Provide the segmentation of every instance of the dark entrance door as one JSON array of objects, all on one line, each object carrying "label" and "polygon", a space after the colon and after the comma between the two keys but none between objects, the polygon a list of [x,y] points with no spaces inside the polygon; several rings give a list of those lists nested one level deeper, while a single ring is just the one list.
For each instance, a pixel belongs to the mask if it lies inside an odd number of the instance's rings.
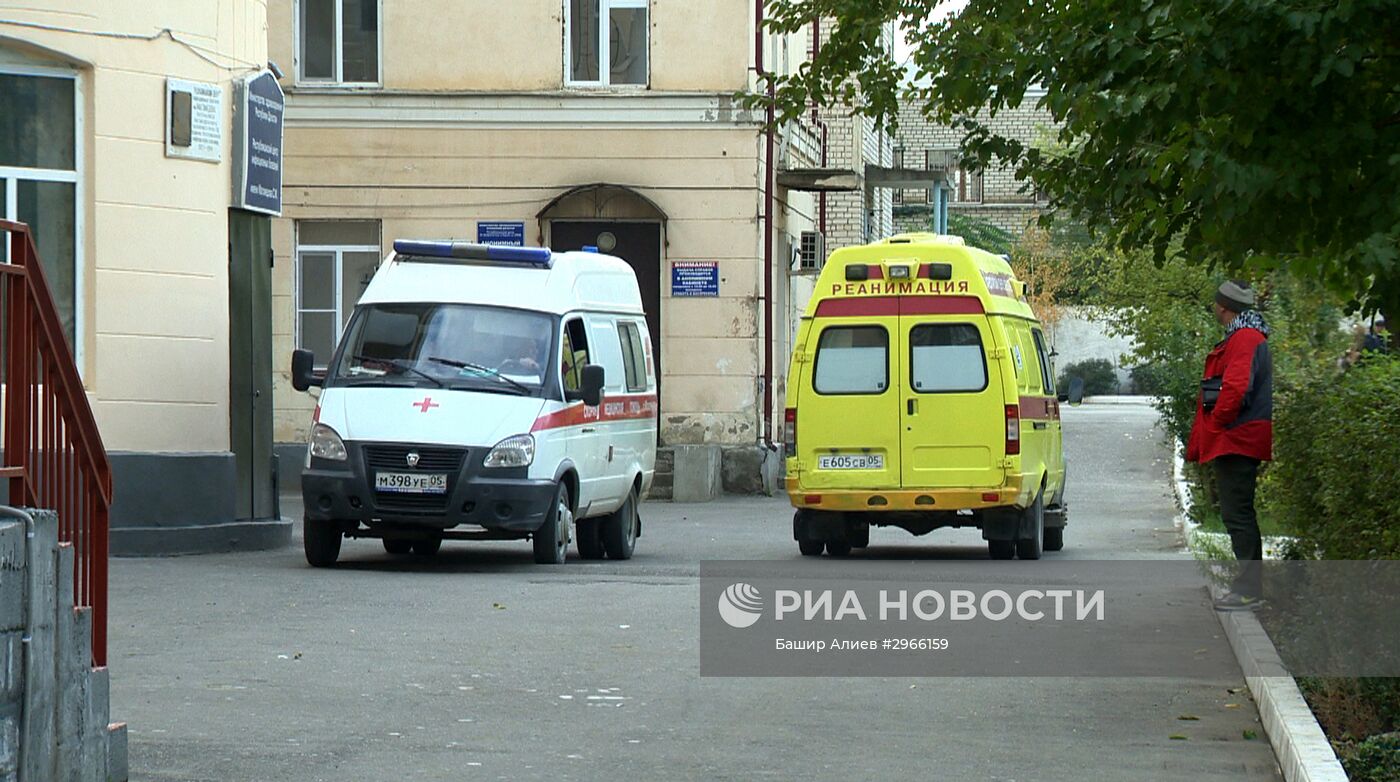
[{"label": "dark entrance door", "polygon": [[551,224],[551,246],[556,251],[578,250],[585,246],[600,246],[599,237],[606,232],[615,236],[616,246],[609,253],[627,261],[635,269],[652,344],[652,353],[655,362],[659,389],[661,373],[661,328],[660,315],[661,267],[660,224],[643,222],[567,221],[553,220]]},{"label": "dark entrance door", "polygon": [[237,486],[236,517],[242,519],[274,517],[277,510],[272,459],[273,443],[271,268],[273,259],[270,234],[271,217],[232,208],[229,213],[230,377],[230,423],[231,449],[234,454]]}]

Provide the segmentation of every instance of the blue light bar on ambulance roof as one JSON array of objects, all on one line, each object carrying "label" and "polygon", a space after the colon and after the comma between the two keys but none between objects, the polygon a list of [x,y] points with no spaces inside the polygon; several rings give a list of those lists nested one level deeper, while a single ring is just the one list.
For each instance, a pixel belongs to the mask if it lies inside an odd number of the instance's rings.
[{"label": "blue light bar on ambulance roof", "polygon": [[546,268],[552,268],[553,252],[548,248],[504,246],[447,241],[419,240],[394,240],[394,249],[397,254],[406,256],[525,264]]}]

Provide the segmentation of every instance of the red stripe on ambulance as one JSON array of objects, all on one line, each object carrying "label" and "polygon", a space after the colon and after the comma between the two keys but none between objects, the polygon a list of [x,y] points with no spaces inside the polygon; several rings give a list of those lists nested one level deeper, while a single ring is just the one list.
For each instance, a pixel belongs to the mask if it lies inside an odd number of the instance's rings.
[{"label": "red stripe on ambulance", "polygon": [[653,395],[623,395],[604,398],[598,407],[589,407],[579,402],[574,403],[565,408],[539,416],[529,431],[534,432],[600,422],[643,419],[653,417],[658,413],[657,396]]}]

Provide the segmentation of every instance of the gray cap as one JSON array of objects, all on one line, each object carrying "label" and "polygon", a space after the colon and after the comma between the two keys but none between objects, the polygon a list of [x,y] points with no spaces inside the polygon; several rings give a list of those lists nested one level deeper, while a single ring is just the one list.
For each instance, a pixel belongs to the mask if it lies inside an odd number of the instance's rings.
[{"label": "gray cap", "polygon": [[1220,286],[1216,295],[1216,301],[1224,308],[1237,313],[1253,307],[1256,302],[1255,292],[1244,281],[1228,280]]}]

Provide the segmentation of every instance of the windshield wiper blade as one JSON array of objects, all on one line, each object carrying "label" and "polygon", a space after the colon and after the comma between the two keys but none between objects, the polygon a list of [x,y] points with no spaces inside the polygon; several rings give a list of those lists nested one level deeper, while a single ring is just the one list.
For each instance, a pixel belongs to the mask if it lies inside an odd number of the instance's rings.
[{"label": "windshield wiper blade", "polygon": [[412,366],[395,359],[389,359],[358,355],[351,356],[353,360],[363,363],[374,363],[395,368],[401,371],[411,372],[433,382],[440,388],[446,388],[446,384],[438,378]]},{"label": "windshield wiper blade", "polygon": [[531,391],[528,387],[514,380],[503,375],[498,371],[478,364],[440,357],[433,356],[426,359],[432,362],[440,363],[458,369],[467,369],[480,372],[509,384],[517,389],[524,395],[530,395]]}]

